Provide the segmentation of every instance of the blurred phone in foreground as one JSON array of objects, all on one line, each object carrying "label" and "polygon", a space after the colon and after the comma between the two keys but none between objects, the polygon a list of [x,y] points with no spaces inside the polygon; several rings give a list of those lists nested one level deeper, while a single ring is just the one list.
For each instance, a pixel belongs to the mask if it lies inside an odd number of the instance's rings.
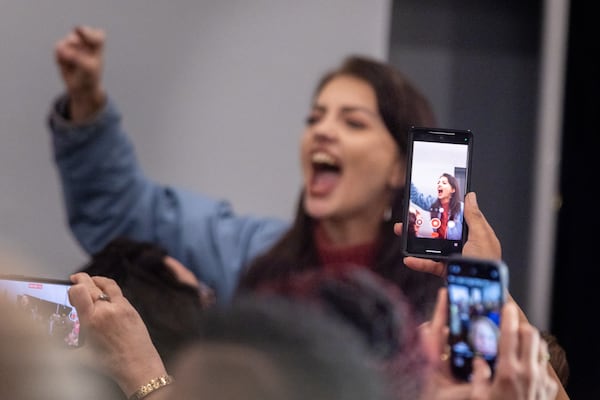
[{"label": "blurred phone in foreground", "polygon": [[449,331],[448,342],[450,349],[450,362],[453,375],[460,380],[469,381],[472,373],[472,361],[475,355],[483,357],[494,371],[498,347],[500,318],[501,310],[504,303],[508,285],[508,268],[503,262],[494,260],[467,258],[460,256],[455,256],[448,260],[447,268],[448,308],[448,319]]},{"label": "blurred phone in foreground", "polygon": [[34,326],[38,326],[40,330],[49,336],[62,346],[69,348],[77,348],[83,344],[83,336],[80,330],[80,325],[77,310],[69,303],[68,291],[72,284],[70,281],[35,277],[30,277],[15,275],[0,275],[0,300],[13,306],[19,312],[34,321]]}]

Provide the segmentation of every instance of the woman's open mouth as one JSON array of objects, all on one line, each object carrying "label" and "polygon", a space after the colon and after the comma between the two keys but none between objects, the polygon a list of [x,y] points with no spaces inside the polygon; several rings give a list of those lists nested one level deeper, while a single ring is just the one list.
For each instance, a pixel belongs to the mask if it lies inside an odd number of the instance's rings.
[{"label": "woman's open mouth", "polygon": [[311,195],[322,196],[331,193],[337,185],[341,176],[342,169],[337,159],[330,154],[322,151],[313,152],[311,159],[313,171],[312,178],[310,184],[309,191]]}]

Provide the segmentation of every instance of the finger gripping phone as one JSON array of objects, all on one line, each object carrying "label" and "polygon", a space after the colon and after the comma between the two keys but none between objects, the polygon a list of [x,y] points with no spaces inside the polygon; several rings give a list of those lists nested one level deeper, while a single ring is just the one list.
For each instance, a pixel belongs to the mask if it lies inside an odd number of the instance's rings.
[{"label": "finger gripping phone", "polygon": [[464,221],[464,196],[470,189],[470,175],[473,135],[470,130],[461,130],[419,127],[412,127],[409,132],[407,153],[406,188],[408,195],[404,205],[402,243],[405,255],[438,260],[447,259],[450,255],[461,253],[468,229]]},{"label": "finger gripping phone", "polygon": [[13,275],[0,275],[0,299],[4,302],[13,307],[20,313],[34,321],[33,326],[38,327],[40,331],[49,336],[61,346],[68,348],[79,348],[83,343],[83,335],[80,329],[80,324],[77,311],[69,301],[68,290],[72,285],[71,281],[54,279]]},{"label": "finger gripping phone", "polygon": [[448,322],[449,331],[448,342],[450,350],[450,364],[453,375],[459,380],[470,381],[472,373],[472,361],[475,356],[483,357],[488,363],[493,374],[497,355],[500,327],[500,316],[502,307],[505,301],[508,285],[508,268],[503,262],[485,259],[466,258],[461,256],[450,257],[447,264]]}]

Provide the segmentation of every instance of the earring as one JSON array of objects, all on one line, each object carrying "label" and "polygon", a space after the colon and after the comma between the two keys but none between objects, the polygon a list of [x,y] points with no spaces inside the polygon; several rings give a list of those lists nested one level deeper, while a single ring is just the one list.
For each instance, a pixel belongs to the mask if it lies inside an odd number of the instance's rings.
[{"label": "earring", "polygon": [[383,220],[386,221],[386,222],[391,220],[392,216],[392,208],[393,207],[389,206],[385,209],[383,216]]}]

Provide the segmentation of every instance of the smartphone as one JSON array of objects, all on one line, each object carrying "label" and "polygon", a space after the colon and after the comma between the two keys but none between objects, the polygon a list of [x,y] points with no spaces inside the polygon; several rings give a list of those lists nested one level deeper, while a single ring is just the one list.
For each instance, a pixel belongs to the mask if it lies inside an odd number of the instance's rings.
[{"label": "smartphone", "polygon": [[501,310],[505,300],[508,287],[508,267],[501,261],[483,259],[467,258],[460,256],[450,257],[447,264],[448,321],[449,330],[448,343],[450,351],[450,364],[453,375],[459,380],[470,381],[472,373],[472,361],[475,355],[483,357],[494,371],[498,348],[500,319]]},{"label": "smartphone", "polygon": [[44,334],[48,335],[62,346],[69,348],[77,348],[83,344],[83,335],[81,331],[77,311],[69,300],[68,291],[72,284],[69,280],[63,280],[15,275],[0,275],[0,299],[15,307],[17,311],[31,318]]},{"label": "smartphone", "polygon": [[408,197],[405,201],[402,239],[404,255],[441,260],[447,259],[450,255],[461,253],[468,229],[464,221],[464,196],[470,189],[470,175],[473,141],[473,133],[469,130],[461,130],[419,127],[412,127],[409,131],[407,154],[406,186]]}]

